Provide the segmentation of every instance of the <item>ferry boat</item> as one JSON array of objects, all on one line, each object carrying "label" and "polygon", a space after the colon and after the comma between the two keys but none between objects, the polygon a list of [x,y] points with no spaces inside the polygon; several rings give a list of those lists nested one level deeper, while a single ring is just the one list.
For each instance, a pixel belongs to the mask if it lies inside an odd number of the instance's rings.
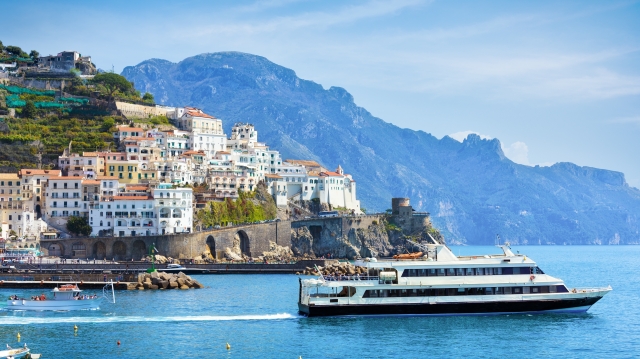
[{"label": "ferry boat", "polygon": [[[47,298],[44,294],[40,296],[35,296],[31,298],[20,298],[13,294],[7,301],[6,310],[13,310],[48,311],[62,311],[92,309],[98,309],[103,299],[107,298],[110,302],[115,303],[115,294],[113,284],[111,280],[103,289],[102,296],[97,295],[82,295],[82,290],[75,284],[68,284],[62,285],[53,289],[51,298]],[[109,297],[107,290],[110,285],[111,292]]]},{"label": "ferry boat", "polygon": [[544,273],[531,258],[521,254],[514,254],[508,244],[499,246],[504,254],[476,256],[457,256],[443,243],[420,245],[426,254],[419,258],[378,260],[372,258],[356,261],[355,265],[367,268],[368,275],[344,276],[321,276],[317,279],[300,279],[299,302],[299,313],[308,316],[373,315],[476,315],[522,313],[584,313],[613,288],[609,286],[604,288],[568,288],[562,280]]}]

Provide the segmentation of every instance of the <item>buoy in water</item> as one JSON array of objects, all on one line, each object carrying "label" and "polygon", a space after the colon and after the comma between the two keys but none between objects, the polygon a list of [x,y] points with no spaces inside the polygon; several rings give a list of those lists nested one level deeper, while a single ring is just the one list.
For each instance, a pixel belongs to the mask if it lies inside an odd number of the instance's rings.
[{"label": "buoy in water", "polygon": [[226,343],[226,349],[229,350],[231,349],[231,347],[229,343]]},{"label": "buoy in water", "polygon": [[118,339],[117,344],[119,347],[121,344],[121,343]]},{"label": "buoy in water", "polygon": [[78,329],[77,325],[74,325],[74,331],[77,331]]},{"label": "buoy in water", "polygon": [[17,334],[17,338],[20,338],[21,336],[19,332]]}]

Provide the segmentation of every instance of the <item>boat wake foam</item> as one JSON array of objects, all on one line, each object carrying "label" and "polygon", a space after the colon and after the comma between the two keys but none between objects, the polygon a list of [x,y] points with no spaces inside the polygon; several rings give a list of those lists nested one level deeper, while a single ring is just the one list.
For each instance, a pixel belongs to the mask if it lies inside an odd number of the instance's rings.
[{"label": "boat wake foam", "polygon": [[287,313],[279,313],[277,314],[253,315],[217,316],[210,316],[206,315],[200,316],[178,316],[156,317],[132,316],[86,317],[67,317],[63,318],[47,317],[0,317],[0,325],[46,324],[65,323],[105,323],[128,322],[189,322],[212,321],[240,321],[281,320],[300,318],[300,316]]}]

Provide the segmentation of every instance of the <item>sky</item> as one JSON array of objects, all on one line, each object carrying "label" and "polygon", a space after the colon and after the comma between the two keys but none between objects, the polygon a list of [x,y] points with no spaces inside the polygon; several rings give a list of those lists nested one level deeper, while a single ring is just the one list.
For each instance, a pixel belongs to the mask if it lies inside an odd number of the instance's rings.
[{"label": "sky", "polygon": [[91,56],[99,68],[121,72],[123,68],[155,57],[175,62],[204,52],[239,51],[263,56],[276,63],[294,70],[298,76],[327,87],[342,86],[354,96],[355,102],[379,118],[402,127],[428,132],[439,138],[448,135],[461,141],[471,132],[500,140],[506,155],[516,163],[545,166],[558,162],[572,162],[579,165],[622,171],[630,185],[640,188],[640,1],[452,1],[408,0],[386,1],[269,0],[259,1],[114,1],[104,2],[59,0],[55,2],[24,0],[2,3],[2,11],[16,16],[4,17],[0,38],[4,45],[13,45],[51,55],[63,50],[75,50]]}]

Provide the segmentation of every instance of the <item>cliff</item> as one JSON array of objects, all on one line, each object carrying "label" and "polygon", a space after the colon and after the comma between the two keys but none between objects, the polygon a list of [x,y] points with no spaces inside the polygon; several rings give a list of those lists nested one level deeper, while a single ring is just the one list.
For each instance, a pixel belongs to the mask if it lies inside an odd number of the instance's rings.
[{"label": "cliff", "polygon": [[400,227],[394,225],[395,216],[380,216],[378,220],[374,220],[365,226],[354,225],[345,232],[337,222],[327,223],[320,228],[316,226],[304,226],[296,229],[292,229],[291,246],[294,255],[301,257],[308,257],[343,258],[354,259],[358,257],[390,257],[396,254],[407,253],[421,250],[412,243],[421,242],[430,242],[429,237],[430,233],[436,240],[444,243],[444,239],[436,229],[432,227],[429,221],[425,221],[423,226],[410,232],[405,231]]},{"label": "cliff", "polygon": [[[177,63],[154,59],[124,69],[123,73],[141,91],[152,92],[159,103],[176,106],[196,106],[222,119],[227,133],[234,122],[251,122],[259,129],[260,139],[281,152],[284,158],[305,158],[317,161],[331,169],[341,165],[353,175],[358,185],[358,197],[369,212],[385,210],[391,197],[410,197],[415,210],[431,212],[434,224],[448,239],[467,244],[492,244],[496,234],[515,244],[623,244],[640,243],[640,190],[627,186],[622,173],[560,162],[550,167],[533,167],[516,164],[504,156],[499,140],[486,140],[471,134],[461,143],[447,136],[439,139],[426,132],[400,128],[373,116],[365,109],[356,105],[352,96],[344,89],[337,87],[324,88],[320,84],[298,78],[294,71],[275,64],[263,57],[235,52],[198,54]],[[426,123],[437,119],[424,118]]]}]

